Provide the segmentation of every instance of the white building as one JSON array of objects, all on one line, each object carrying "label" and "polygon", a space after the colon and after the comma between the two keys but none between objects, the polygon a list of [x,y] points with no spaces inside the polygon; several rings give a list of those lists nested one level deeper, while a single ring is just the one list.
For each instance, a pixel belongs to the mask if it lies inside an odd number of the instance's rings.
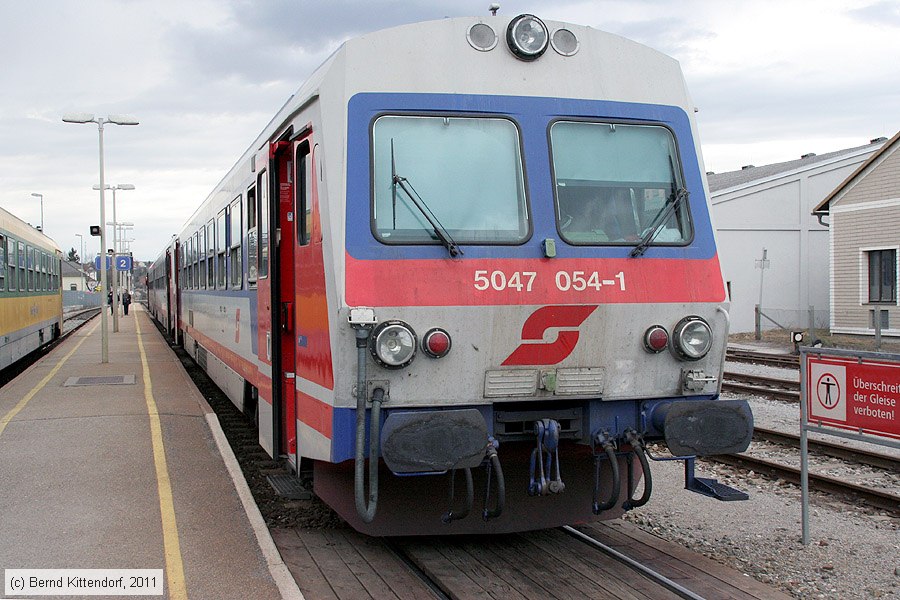
[{"label": "white building", "polygon": [[[816,327],[827,329],[829,312],[829,235],[827,225],[820,224],[812,212],[833,190],[884,144],[887,138],[879,138],[866,145],[821,155],[807,154],[797,160],[758,167],[750,165],[738,171],[708,175],[714,222],[717,230],[719,254],[731,298],[731,332],[753,332],[755,325],[754,306],[760,302],[760,271],[758,264],[766,248],[768,262],[762,278],[762,312],[781,326],[805,328],[808,324],[808,306],[815,306]],[[777,327],[770,319],[762,318],[763,329]]]},{"label": "white building", "polygon": [[93,278],[83,270],[78,263],[63,260],[62,263],[62,289],[68,291],[91,291],[96,284]]}]

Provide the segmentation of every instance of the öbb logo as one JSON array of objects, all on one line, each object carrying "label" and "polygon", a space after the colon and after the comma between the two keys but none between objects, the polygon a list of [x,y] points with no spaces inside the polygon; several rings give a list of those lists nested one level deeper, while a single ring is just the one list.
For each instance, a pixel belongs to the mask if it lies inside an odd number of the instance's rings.
[{"label": "\u00f6bb logo", "polygon": [[[579,339],[579,327],[598,306],[548,306],[540,308],[530,315],[523,325],[521,337],[523,341],[503,362],[503,366],[517,365],[515,366],[550,365],[559,363],[571,354]],[[560,328],[556,340],[549,342],[543,342],[544,333],[550,328]]]}]

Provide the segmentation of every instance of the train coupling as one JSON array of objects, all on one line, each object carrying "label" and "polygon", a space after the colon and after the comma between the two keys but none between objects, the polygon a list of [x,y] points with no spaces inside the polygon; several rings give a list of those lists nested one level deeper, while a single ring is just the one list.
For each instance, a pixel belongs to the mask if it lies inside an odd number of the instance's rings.
[{"label": "train coupling", "polygon": [[561,477],[559,462],[559,441],[560,425],[556,420],[545,418],[535,421],[534,428],[536,446],[531,455],[528,494],[532,496],[542,496],[564,492],[565,486]]}]

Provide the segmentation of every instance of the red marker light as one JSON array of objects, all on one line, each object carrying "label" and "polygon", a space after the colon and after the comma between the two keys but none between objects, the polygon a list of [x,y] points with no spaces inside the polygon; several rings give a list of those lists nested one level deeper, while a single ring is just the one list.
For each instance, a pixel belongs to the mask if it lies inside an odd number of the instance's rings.
[{"label": "red marker light", "polygon": [[667,347],[669,339],[667,331],[661,326],[656,325],[649,328],[644,335],[644,346],[647,351],[653,353],[658,353],[662,351]]},{"label": "red marker light", "polygon": [[422,346],[423,351],[429,356],[433,358],[440,358],[446,355],[450,349],[452,344],[449,334],[445,331],[439,328],[434,328],[426,333],[423,337]]}]

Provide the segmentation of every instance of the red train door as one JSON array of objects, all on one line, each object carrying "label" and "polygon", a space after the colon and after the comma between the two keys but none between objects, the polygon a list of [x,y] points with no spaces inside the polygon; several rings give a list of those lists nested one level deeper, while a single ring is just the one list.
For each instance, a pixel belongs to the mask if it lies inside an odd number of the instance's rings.
[{"label": "red train door", "polygon": [[295,229],[293,235],[295,247],[295,358],[297,385],[295,400],[299,431],[297,455],[323,459],[321,444],[304,448],[304,440],[332,438],[332,410],[328,400],[329,391],[333,391],[334,385],[327,296],[318,185],[317,146],[314,141],[314,132],[308,131],[294,141],[295,181]]},{"label": "red train door", "polygon": [[274,455],[293,455],[296,450],[295,374],[294,271],[295,237],[291,234],[295,230],[293,162],[290,142],[273,143],[275,187],[277,197],[277,227],[273,252],[276,256],[277,281],[273,296],[273,312],[277,311],[273,324],[279,331],[273,331],[274,342],[273,363],[273,432],[275,440]]}]

